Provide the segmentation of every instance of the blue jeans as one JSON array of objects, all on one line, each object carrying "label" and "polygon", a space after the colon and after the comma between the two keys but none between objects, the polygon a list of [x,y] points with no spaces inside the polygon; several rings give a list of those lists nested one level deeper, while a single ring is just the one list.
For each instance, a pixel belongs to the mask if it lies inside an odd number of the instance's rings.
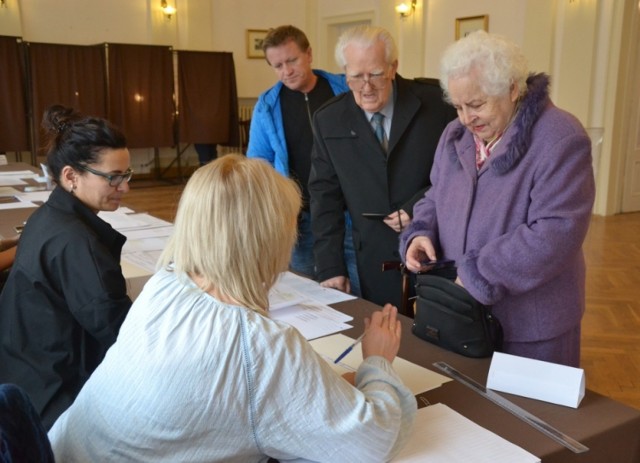
[{"label": "blue jeans", "polygon": [[[311,278],[315,278],[315,265],[313,251],[314,238],[311,229],[310,213],[304,211],[299,215],[298,226],[298,240],[293,250],[289,267],[292,270],[305,275]],[[351,218],[347,212],[345,212],[345,226],[344,253],[345,264],[348,272],[351,286],[351,293],[356,296],[361,297],[361,295],[354,244],[353,245]]]}]

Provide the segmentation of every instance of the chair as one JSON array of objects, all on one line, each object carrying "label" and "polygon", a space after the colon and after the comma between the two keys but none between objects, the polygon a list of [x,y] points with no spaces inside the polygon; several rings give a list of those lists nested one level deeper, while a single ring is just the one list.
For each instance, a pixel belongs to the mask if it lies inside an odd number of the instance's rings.
[{"label": "chair", "polygon": [[18,386],[11,384],[1,384],[0,389],[0,463],[12,463],[31,462],[54,463],[54,458],[51,446],[40,418],[27,394]]},{"label": "chair", "polygon": [[402,283],[401,292],[402,290],[401,306],[399,309],[399,313],[410,318],[414,318],[413,304],[411,302],[411,273],[408,271],[403,263],[399,261],[386,261],[382,263],[382,271],[384,272],[390,270],[396,270],[400,272],[402,276]]},{"label": "chair", "polygon": [[240,143],[240,149],[243,154],[246,154],[248,146],[249,136],[249,131],[251,122],[251,118],[246,120],[239,120]]}]

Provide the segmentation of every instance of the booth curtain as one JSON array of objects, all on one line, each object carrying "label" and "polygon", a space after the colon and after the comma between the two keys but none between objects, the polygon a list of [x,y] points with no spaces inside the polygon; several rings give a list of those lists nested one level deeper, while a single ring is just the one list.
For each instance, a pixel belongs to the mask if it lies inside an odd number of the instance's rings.
[{"label": "booth curtain", "polygon": [[[82,114],[107,118],[125,133],[130,148],[154,148],[175,146],[179,142],[236,146],[239,142],[237,92],[233,54],[227,52],[183,51],[175,52],[168,46],[115,44],[79,45],[50,44],[21,41],[19,37],[0,36],[0,69],[4,70],[0,84],[0,151],[32,151],[41,146],[41,120],[46,109],[55,103],[71,107]],[[174,78],[179,93],[174,96]],[[180,109],[178,118],[176,108],[178,103]]]},{"label": "booth curtain", "polygon": [[30,151],[28,124],[28,116],[25,91],[26,75],[20,38],[0,35],[0,65],[3,75],[0,79],[0,152],[13,151]]},{"label": "booth curtain", "polygon": [[178,103],[178,137],[180,142],[206,144],[218,144],[236,146],[239,142],[237,90],[233,57],[232,53],[221,52],[177,51],[178,71]]},{"label": "booth curtain", "polygon": [[171,47],[146,45],[108,44],[108,74],[109,78],[108,95],[108,119],[123,130],[127,138],[129,148],[166,147],[174,145],[174,135],[173,130],[175,109],[173,95],[173,63]]},{"label": "booth curtain", "polygon": [[50,44],[27,42],[31,79],[31,87],[34,133],[36,146],[41,146],[40,136],[42,135],[41,122],[45,110],[52,105],[59,104],[73,108],[81,114],[100,117],[106,117],[106,96],[105,59],[102,45],[89,46]]}]

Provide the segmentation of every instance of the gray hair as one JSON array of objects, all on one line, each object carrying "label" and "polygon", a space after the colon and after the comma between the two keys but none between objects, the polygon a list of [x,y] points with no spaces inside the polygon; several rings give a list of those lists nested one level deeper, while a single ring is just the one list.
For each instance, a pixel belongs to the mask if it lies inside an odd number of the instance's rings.
[{"label": "gray hair", "polygon": [[484,93],[490,96],[500,96],[508,94],[512,83],[517,84],[520,96],[526,93],[526,80],[529,73],[527,61],[520,48],[514,43],[501,36],[493,34],[480,30],[472,33],[448,46],[441,59],[440,68],[440,83],[447,101],[451,103],[448,91],[449,79],[462,77],[477,72],[478,82]]},{"label": "gray hair", "polygon": [[335,50],[335,58],[337,63],[342,69],[346,69],[346,61],[344,53],[347,46],[353,44],[365,48],[369,47],[381,40],[385,46],[385,60],[387,64],[391,64],[397,60],[398,56],[398,51],[394,40],[390,33],[384,28],[366,25],[360,25],[351,28],[342,33],[338,40]]}]

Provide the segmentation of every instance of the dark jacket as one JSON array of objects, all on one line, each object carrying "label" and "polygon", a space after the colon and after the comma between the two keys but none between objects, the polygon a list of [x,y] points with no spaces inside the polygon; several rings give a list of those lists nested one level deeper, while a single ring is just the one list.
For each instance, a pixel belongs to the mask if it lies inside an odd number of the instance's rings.
[{"label": "dark jacket", "polygon": [[342,240],[344,229],[342,210],[347,207],[353,219],[353,236],[363,297],[378,304],[391,302],[400,307],[401,291],[401,279],[398,271],[382,272],[382,262],[387,261],[399,261],[398,234],[381,221],[364,218],[361,213],[389,213],[403,208],[411,217],[413,205],[430,185],[429,176],[437,143],[447,123],[456,117],[455,111],[443,101],[440,86],[430,83],[407,80],[396,74],[396,92],[387,155],[383,152],[363,111],[355,102],[352,92],[337,96],[317,111],[314,117],[315,135],[309,186],[318,280],[322,281],[337,276],[347,276],[342,257]]},{"label": "dark jacket", "polygon": [[52,193],[48,201],[29,218],[22,235],[15,262],[0,298],[0,383],[14,383],[20,386],[29,394],[47,429],[72,402],[86,380],[102,359],[108,348],[115,341],[118,331],[131,304],[120,266],[120,254],[126,238],[65,190],[58,187]]}]

